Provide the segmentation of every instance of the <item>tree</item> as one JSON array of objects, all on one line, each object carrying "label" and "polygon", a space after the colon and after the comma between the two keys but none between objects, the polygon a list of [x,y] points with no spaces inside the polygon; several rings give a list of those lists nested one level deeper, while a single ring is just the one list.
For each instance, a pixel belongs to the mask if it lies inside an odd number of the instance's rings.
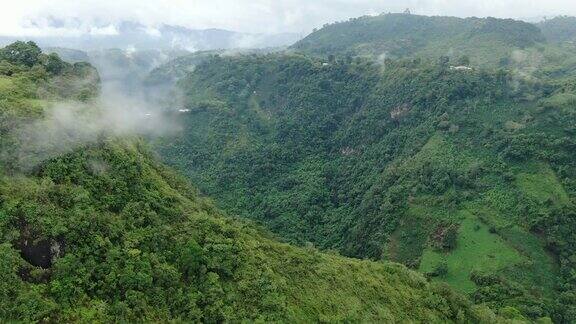
[{"label": "tree", "polygon": [[448,266],[446,262],[444,261],[437,265],[434,271],[435,275],[439,277],[445,277],[448,273]]},{"label": "tree", "polygon": [[18,41],[0,49],[0,60],[5,60],[11,63],[19,65],[25,65],[29,67],[39,63],[40,59],[39,58],[42,52],[40,48],[35,43],[31,41],[27,42]]},{"label": "tree", "polygon": [[43,65],[44,65],[47,72],[53,75],[58,75],[62,73],[62,72],[68,65],[66,62],[62,61],[58,55],[54,53],[45,56],[43,56]]}]

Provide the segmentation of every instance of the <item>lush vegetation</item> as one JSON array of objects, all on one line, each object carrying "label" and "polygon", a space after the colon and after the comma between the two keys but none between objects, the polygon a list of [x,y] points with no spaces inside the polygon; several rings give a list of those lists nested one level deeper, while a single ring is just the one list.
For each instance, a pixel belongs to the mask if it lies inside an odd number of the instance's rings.
[{"label": "lush vegetation", "polygon": [[[17,157],[26,140],[16,130],[47,115],[55,103],[65,100],[92,100],[98,85],[94,76],[85,74],[90,65],[68,65],[52,55],[47,59],[33,43],[18,43],[0,50],[0,127],[2,152],[0,170],[0,317],[3,321],[50,322],[200,321],[205,322],[269,321],[286,322],[350,321],[355,322],[396,321],[415,322],[492,322],[498,319],[488,308],[474,306],[465,298],[442,285],[430,283],[422,276],[398,264],[356,260],[319,252],[311,247],[299,248],[275,241],[267,232],[252,224],[226,217],[178,176],[156,161],[141,140],[134,138],[114,138],[103,134],[100,138],[29,168],[22,168]],[[44,59],[57,62],[64,67],[57,72],[52,71]]]},{"label": "lush vegetation", "polygon": [[382,60],[387,57],[393,58],[430,56],[435,57],[446,56],[452,58],[455,65],[482,64],[498,65],[503,58],[507,58],[516,49],[523,49],[536,46],[545,39],[540,31],[535,25],[509,19],[481,18],[432,17],[404,14],[382,14],[375,17],[369,16],[351,19],[345,22],[326,25],[292,46],[294,50],[325,57],[331,56],[368,56]]},{"label": "lush vegetation", "polygon": [[[491,64],[473,69],[455,69],[449,57],[375,61],[345,55],[319,59],[296,54],[230,57],[216,57],[199,65],[180,82],[189,114],[177,115],[185,130],[177,141],[171,138],[156,145],[162,157],[188,174],[203,193],[215,198],[217,204],[230,213],[259,221],[289,242],[333,250],[349,256],[401,262],[426,274],[432,281],[444,281],[482,303],[487,303],[506,316],[533,319],[549,317],[558,322],[576,321],[574,241],[572,218],[576,180],[573,131],[576,123],[573,107],[575,95],[570,67],[551,54],[570,50],[551,46],[542,52],[543,61],[529,69],[518,60],[495,70]],[[518,27],[519,46],[530,46],[543,37],[535,27],[507,20],[477,20],[474,28],[492,35],[510,24]],[[427,19],[403,15],[394,15],[362,19],[349,24],[392,19]],[[509,48],[508,58],[535,53],[529,48],[519,52]],[[326,34],[337,24],[319,32]],[[470,22],[449,18],[456,23]]]},{"label": "lush vegetation", "polygon": [[547,19],[537,25],[541,29],[547,40],[555,42],[574,42],[576,39],[576,17],[564,16],[559,16],[552,19]]},{"label": "lush vegetation", "polygon": [[[535,25],[512,20],[415,16],[407,14],[390,14],[327,25],[293,46],[287,53],[250,52],[239,54],[203,52],[179,58],[144,75],[159,55],[151,51],[128,56],[122,51],[110,51],[91,57],[104,66],[114,67],[104,78],[124,83],[128,92],[137,93],[144,84],[148,97],[168,105],[167,117],[181,124],[181,135],[155,141],[152,153],[141,138],[118,138],[105,133],[52,154],[31,164],[22,165],[31,138],[20,130],[53,113],[58,102],[91,102],[99,92],[99,76],[88,63],[66,63],[55,54],[43,54],[34,43],[17,42],[0,50],[0,319],[38,321],[192,321],[215,322],[260,321],[316,322],[321,321],[494,322],[499,320],[576,322],[576,85],[576,48],[572,42],[573,18],[560,17]],[[186,174],[198,188],[198,192],[155,159],[156,154]],[[84,109],[98,109],[94,103]]]}]

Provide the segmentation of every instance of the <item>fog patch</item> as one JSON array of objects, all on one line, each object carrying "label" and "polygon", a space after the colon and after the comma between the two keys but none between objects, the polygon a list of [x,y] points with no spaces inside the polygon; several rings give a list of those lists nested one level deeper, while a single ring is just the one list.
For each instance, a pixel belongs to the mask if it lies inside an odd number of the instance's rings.
[{"label": "fog patch", "polygon": [[107,173],[109,169],[109,166],[107,162],[103,160],[99,159],[92,159],[88,161],[88,167],[91,173],[96,175],[101,176]]},{"label": "fog patch", "polygon": [[[140,100],[112,93],[107,93],[106,97],[102,97],[93,103],[65,102],[55,104],[46,110],[45,117],[22,127],[14,132],[20,147],[16,154],[17,165],[24,170],[29,170],[46,161],[71,152],[81,147],[99,142],[111,138],[129,136],[139,136],[152,137],[169,135],[178,130],[177,125],[170,121],[161,110],[149,106]],[[91,166],[94,172],[98,173],[105,172],[106,166],[95,160]]]},{"label": "fog patch", "polygon": [[[13,170],[28,172],[47,161],[90,145],[95,145],[110,139],[135,136],[150,139],[162,136],[172,136],[181,131],[179,114],[184,114],[183,97],[179,90],[174,89],[172,84],[163,82],[150,87],[144,85],[144,80],[151,69],[168,60],[170,54],[157,51],[141,51],[134,49],[126,50],[106,50],[90,53],[90,57],[99,72],[90,71],[72,82],[66,77],[55,77],[38,90],[38,97],[50,102],[44,110],[42,116],[34,119],[14,121],[15,125],[6,130],[5,136],[10,138],[0,154],[0,159]],[[90,161],[86,167],[95,174],[105,174],[108,168],[103,161]],[[61,98],[71,98],[71,100],[56,102]],[[96,89],[89,88],[95,84],[100,84]]]},{"label": "fog patch", "polygon": [[385,71],[387,67],[387,60],[389,57],[387,52],[383,52],[374,59],[375,63],[380,66],[381,71]]},{"label": "fog patch", "polygon": [[528,79],[532,79],[533,74],[544,64],[545,60],[544,54],[538,51],[530,50],[521,50],[517,49],[512,52],[511,57],[515,73],[520,77]]}]

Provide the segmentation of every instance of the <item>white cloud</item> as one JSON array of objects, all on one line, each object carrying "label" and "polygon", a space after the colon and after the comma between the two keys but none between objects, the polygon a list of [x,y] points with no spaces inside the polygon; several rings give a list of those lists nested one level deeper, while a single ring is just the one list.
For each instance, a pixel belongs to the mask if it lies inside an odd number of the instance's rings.
[{"label": "white cloud", "polygon": [[144,32],[150,36],[155,37],[161,37],[162,34],[161,31],[156,28],[148,26],[144,28]]},{"label": "white cloud", "polygon": [[119,33],[117,29],[113,24],[109,24],[108,26],[102,27],[90,27],[89,32],[90,35],[96,35],[100,36],[107,35],[118,35]]},{"label": "white cloud", "polygon": [[[89,33],[92,26],[105,27],[123,21],[137,21],[153,28],[163,23],[184,26],[192,28],[219,28],[256,33],[293,32],[304,33],[327,22],[337,21],[363,15],[384,12],[398,12],[409,7],[414,13],[430,15],[513,17],[517,18],[564,14],[569,15],[576,15],[576,1],[570,0],[377,0],[133,0],[3,0],[0,16],[0,35],[31,35]],[[48,28],[37,23],[46,17],[55,17],[62,20],[62,26]],[[112,32],[112,28],[104,31]]]}]

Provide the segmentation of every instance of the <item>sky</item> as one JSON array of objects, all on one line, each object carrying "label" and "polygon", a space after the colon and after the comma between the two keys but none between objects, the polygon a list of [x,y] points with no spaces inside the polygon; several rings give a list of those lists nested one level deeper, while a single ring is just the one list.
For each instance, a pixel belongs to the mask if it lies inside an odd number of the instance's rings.
[{"label": "sky", "polygon": [[115,25],[122,21],[138,22],[153,28],[162,24],[177,25],[195,29],[216,28],[252,33],[263,33],[268,34],[286,32],[304,34],[327,23],[365,15],[373,15],[385,12],[401,12],[408,7],[415,14],[460,16],[527,18],[562,15],[576,15],[576,0],[47,0],[2,0],[2,9],[0,13],[0,36],[63,36],[83,34],[113,34],[117,32]]}]

